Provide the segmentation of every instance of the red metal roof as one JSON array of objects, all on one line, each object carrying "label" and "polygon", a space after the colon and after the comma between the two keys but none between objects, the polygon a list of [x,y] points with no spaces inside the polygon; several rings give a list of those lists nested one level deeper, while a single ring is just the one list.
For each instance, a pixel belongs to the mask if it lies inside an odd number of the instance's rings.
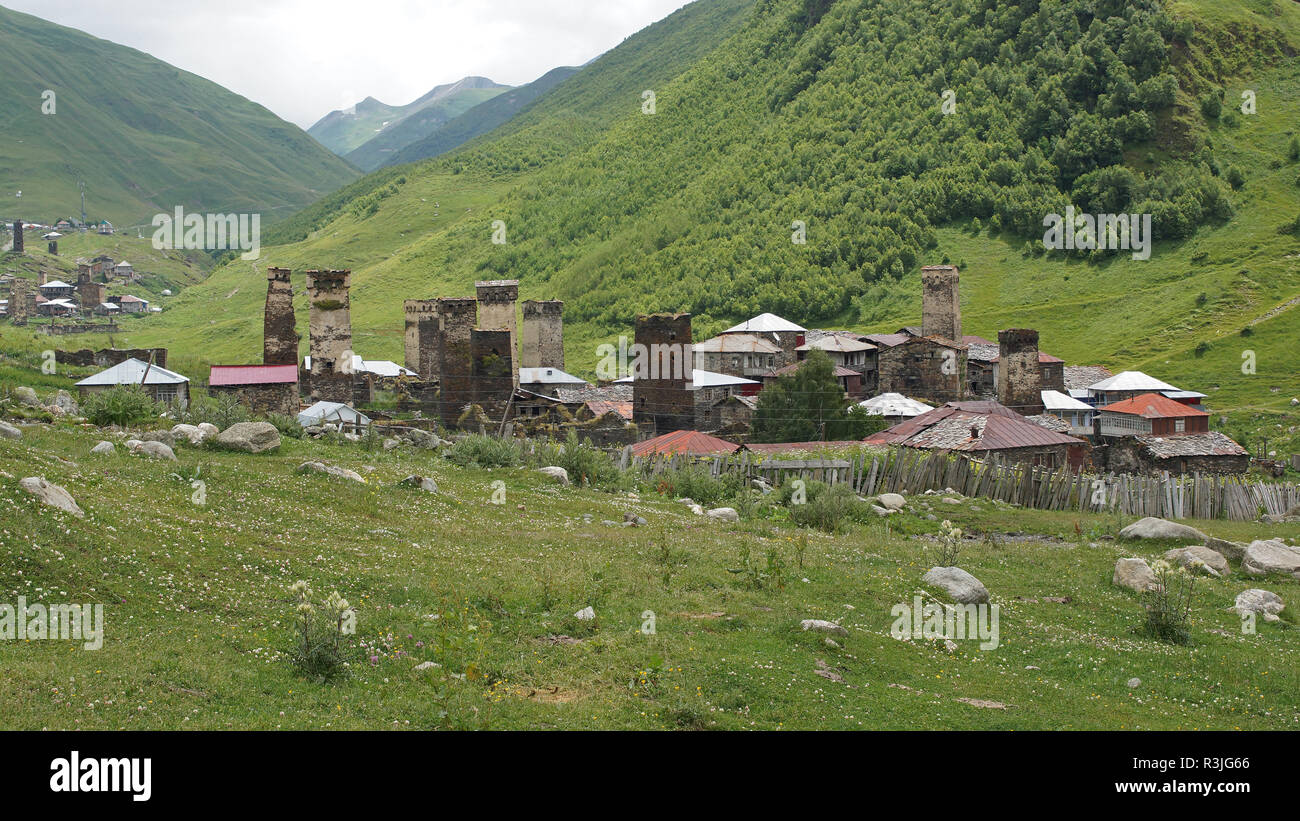
[{"label": "red metal roof", "polygon": [[1134,415],[1144,418],[1175,418],[1209,416],[1207,412],[1155,393],[1148,393],[1100,407],[1102,411]]},{"label": "red metal roof", "polygon": [[298,370],[296,365],[246,365],[242,366],[211,366],[209,386],[227,386],[294,383],[298,383]]},{"label": "red metal roof", "polygon": [[587,400],[584,405],[597,417],[601,417],[613,410],[626,420],[631,421],[633,414],[633,403],[629,401]]},{"label": "red metal roof", "polygon": [[685,430],[678,430],[631,445],[633,456],[645,456],[657,453],[699,455],[729,454],[739,449],[739,445],[701,432]]}]

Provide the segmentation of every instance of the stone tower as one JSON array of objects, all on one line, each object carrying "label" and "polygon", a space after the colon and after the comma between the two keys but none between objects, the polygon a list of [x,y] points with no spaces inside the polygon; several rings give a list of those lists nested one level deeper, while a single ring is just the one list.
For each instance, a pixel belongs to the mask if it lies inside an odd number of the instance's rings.
[{"label": "stone tower", "polygon": [[474,402],[482,408],[490,419],[499,422],[506,412],[514,389],[514,372],[511,353],[511,337],[508,330],[472,329],[471,334],[471,368],[474,391]]},{"label": "stone tower", "polygon": [[306,272],[308,297],[310,302],[309,335],[309,348],[312,361],[309,383],[312,401],[319,400],[350,403],[352,399],[353,365],[352,337],[350,321],[350,270],[311,270]]},{"label": "stone tower", "polygon": [[14,325],[25,325],[27,321],[30,296],[29,295],[29,281],[25,278],[16,275],[12,281],[8,312],[10,323]]},{"label": "stone tower", "polygon": [[405,368],[417,372],[422,380],[431,380],[437,377],[439,365],[440,334],[437,311],[437,300],[404,300],[405,326]]},{"label": "stone tower", "polygon": [[1035,329],[1007,329],[998,332],[999,354],[997,377],[998,400],[1001,404],[1025,416],[1040,414],[1044,409],[1041,396],[1042,386],[1042,371],[1039,362],[1039,334]]},{"label": "stone tower", "polygon": [[557,300],[541,301],[529,300],[522,303],[522,333],[520,363],[522,367],[550,367],[564,370],[562,301]]},{"label": "stone tower", "polygon": [[922,336],[936,336],[960,344],[962,336],[959,291],[959,270],[953,265],[924,266],[921,271],[923,287]]},{"label": "stone tower", "polygon": [[299,340],[296,327],[290,269],[270,267],[267,271],[268,284],[264,315],[264,342],[263,365],[297,365]]},{"label": "stone tower", "polygon": [[[635,343],[638,354],[633,363],[633,422],[656,435],[682,429],[692,429],[694,421],[694,397],[688,386],[691,382],[694,359],[692,351],[691,318],[690,313],[672,314],[638,315],[635,325]],[[643,351],[647,355],[643,358],[639,355]]]},{"label": "stone tower", "polygon": [[24,254],[24,243],[23,220],[18,218],[13,224],[13,236],[12,251],[16,254]]},{"label": "stone tower", "polygon": [[[494,280],[476,282],[476,294],[479,305],[478,328],[489,330],[501,329],[510,331],[511,352],[518,350],[516,327],[516,304],[518,297],[518,280]],[[513,374],[517,376],[518,357],[511,355]]]},{"label": "stone tower", "polygon": [[477,300],[473,298],[442,298],[437,300],[436,309],[440,340],[438,348],[439,412],[444,425],[454,426],[466,405],[475,402],[471,338],[475,327]]}]

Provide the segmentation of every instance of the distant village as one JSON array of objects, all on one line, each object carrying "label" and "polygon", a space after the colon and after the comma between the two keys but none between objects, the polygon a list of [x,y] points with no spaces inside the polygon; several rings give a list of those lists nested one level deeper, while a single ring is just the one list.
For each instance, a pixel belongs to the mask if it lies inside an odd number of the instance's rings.
[{"label": "distant village", "polygon": [[[1250,454],[1226,435],[1211,430],[1203,394],[1134,370],[1115,373],[1097,365],[1070,364],[1042,350],[1036,329],[1001,329],[996,341],[962,333],[959,272],[953,265],[923,267],[921,323],[884,334],[808,328],[768,312],[692,345],[691,316],[683,312],[636,316],[633,347],[656,354],[649,369],[632,368],[595,384],[565,371],[562,301],[518,300],[518,280],[478,281],[474,296],[404,301],[404,363],[367,359],[352,350],[350,270],[311,270],[304,273],[310,306],[308,355],[300,361],[290,270],[268,268],[262,362],[213,365],[206,377],[209,395],[231,395],[257,412],[295,415],[309,432],[345,428],[358,433],[373,424],[423,425],[517,436],[564,436],[570,428],[602,448],[630,448],[632,455],[673,454],[712,456],[746,450],[764,454],[832,446],[878,445],[957,453],[1043,467],[1115,473],[1242,473],[1252,465]],[[826,354],[846,400],[891,425],[861,442],[758,444],[748,440],[762,390],[803,367],[814,350]],[[39,282],[39,294],[11,296],[9,322],[21,323],[27,312],[136,312],[150,309],[146,300],[104,297],[104,282],[133,276],[129,265],[100,257],[78,266],[78,282]],[[106,368],[77,384],[83,394],[123,384],[141,385],[160,402],[189,402],[189,378],[166,369],[166,349],[59,352],[60,360]]]},{"label": "distant village", "polygon": [[[49,278],[49,272],[41,268],[34,283],[24,278],[7,275],[0,276],[0,287],[7,296],[0,300],[0,317],[8,318],[11,324],[24,326],[31,317],[63,318],[72,322],[42,327],[46,332],[63,334],[101,331],[112,328],[113,318],[121,315],[157,313],[162,309],[131,293],[108,294],[110,285],[129,285],[139,280],[140,275],[130,262],[101,255],[90,259],[76,259],[77,273],[75,282]],[[58,242],[66,233],[84,228],[105,236],[112,235],[115,229],[106,221],[81,226],[68,219],[59,219],[52,227],[17,221],[13,223],[12,254],[24,254],[27,234],[40,231],[51,255],[59,256]]]}]

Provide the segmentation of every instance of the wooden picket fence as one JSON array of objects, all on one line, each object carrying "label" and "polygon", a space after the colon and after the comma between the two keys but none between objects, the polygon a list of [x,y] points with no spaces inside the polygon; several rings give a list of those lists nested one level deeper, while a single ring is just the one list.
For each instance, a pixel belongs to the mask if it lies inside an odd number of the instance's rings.
[{"label": "wooden picket fence", "polygon": [[707,465],[713,476],[735,472],[778,485],[795,478],[820,480],[830,484],[849,483],[858,494],[868,496],[890,491],[911,495],[950,489],[964,496],[991,499],[1035,509],[1110,512],[1141,517],[1254,520],[1261,514],[1281,515],[1300,504],[1300,486],[1252,481],[1243,475],[1179,475],[1087,474],[1064,467],[1051,468],[1003,462],[996,457],[984,460],[961,454],[896,447],[876,454],[865,453],[848,459],[782,460],[758,459],[748,452],[700,458],[682,454],[633,457],[626,447],[618,458],[620,468],[651,476],[697,464]]}]

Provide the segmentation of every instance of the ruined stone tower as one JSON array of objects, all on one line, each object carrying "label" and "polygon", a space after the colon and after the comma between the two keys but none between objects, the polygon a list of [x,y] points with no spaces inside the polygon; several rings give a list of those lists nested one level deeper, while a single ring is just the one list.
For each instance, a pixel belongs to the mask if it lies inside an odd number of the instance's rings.
[{"label": "ruined stone tower", "polygon": [[998,332],[999,354],[997,377],[998,401],[1005,406],[1024,415],[1034,415],[1042,413],[1044,409],[1041,396],[1042,386],[1042,371],[1039,362],[1039,333],[1034,329],[1007,329]]},{"label": "ruined stone tower", "polygon": [[267,271],[268,284],[264,315],[264,344],[263,365],[298,365],[299,336],[296,332],[290,269],[270,267]]},{"label": "ruined stone tower", "polygon": [[438,349],[439,413],[444,425],[455,425],[465,406],[475,401],[471,340],[476,318],[477,300],[473,298],[440,298],[436,304],[440,341]]},{"label": "ruined stone tower", "polygon": [[921,273],[923,286],[922,336],[937,336],[959,344],[962,340],[959,289],[959,270],[953,265],[924,266]]},{"label": "ruined stone tower", "polygon": [[13,236],[12,251],[16,254],[24,254],[24,244],[23,219],[16,219],[13,224]]},{"label": "ruined stone tower", "polygon": [[319,400],[350,403],[352,399],[353,366],[352,337],[350,321],[350,270],[311,270],[306,272],[308,297],[310,302],[309,339],[311,370],[309,379],[310,395],[313,401]]},{"label": "ruined stone tower", "polygon": [[474,387],[474,402],[480,406],[493,421],[500,421],[506,412],[514,387],[514,373],[511,352],[511,336],[508,330],[484,329],[472,329],[471,334],[472,379]]},{"label": "ruined stone tower", "polygon": [[440,330],[438,325],[437,300],[404,300],[405,326],[405,367],[419,374],[421,379],[430,380],[438,377]]},{"label": "ruined stone tower", "polygon": [[[518,280],[494,280],[476,282],[476,294],[479,305],[478,327],[487,330],[504,329],[510,332],[511,352],[518,350],[516,327],[516,304],[518,297]],[[512,366],[517,377],[517,357],[512,355]]]},{"label": "ruined stone tower", "polygon": [[107,295],[107,285],[102,283],[96,283],[90,275],[88,269],[83,270],[79,268],[77,283],[78,297],[83,314],[88,314],[97,308],[102,303],[106,301]]},{"label": "ruined stone tower", "polygon": [[522,303],[522,319],[520,367],[551,367],[563,370],[564,362],[562,309],[564,302],[557,300],[540,301],[529,300]]},{"label": "ruined stone tower", "polygon": [[672,431],[692,428],[694,419],[693,392],[687,389],[691,382],[694,359],[692,351],[691,318],[690,313],[672,314],[637,315],[635,326],[635,343],[637,355],[633,362],[633,422],[655,435]]},{"label": "ruined stone tower", "polygon": [[29,314],[28,310],[30,297],[29,292],[29,283],[26,278],[15,276],[12,282],[8,310],[9,322],[14,325],[25,325]]},{"label": "ruined stone tower", "polygon": [[51,240],[48,244],[48,251],[50,255],[54,256],[58,256],[58,244],[57,240]]}]

